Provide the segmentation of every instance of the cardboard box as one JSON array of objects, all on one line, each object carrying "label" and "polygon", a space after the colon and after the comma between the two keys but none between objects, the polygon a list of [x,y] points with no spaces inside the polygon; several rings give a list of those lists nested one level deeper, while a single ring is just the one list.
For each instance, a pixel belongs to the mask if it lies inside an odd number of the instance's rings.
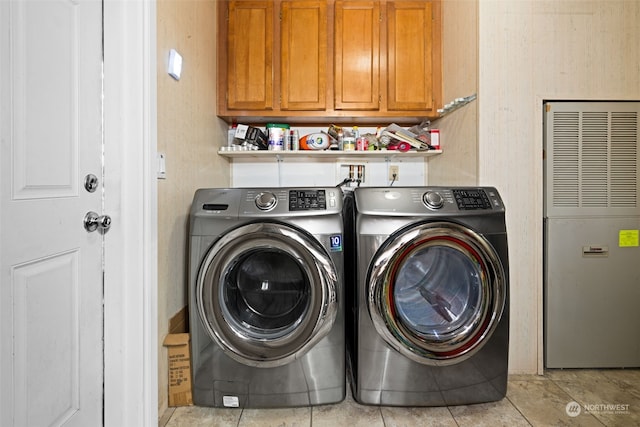
[{"label": "cardboard box", "polygon": [[181,406],[188,406],[193,405],[192,394],[191,360],[190,353],[190,335],[187,333],[168,334],[163,343],[168,348],[169,388],[169,400],[168,404],[170,407]]}]

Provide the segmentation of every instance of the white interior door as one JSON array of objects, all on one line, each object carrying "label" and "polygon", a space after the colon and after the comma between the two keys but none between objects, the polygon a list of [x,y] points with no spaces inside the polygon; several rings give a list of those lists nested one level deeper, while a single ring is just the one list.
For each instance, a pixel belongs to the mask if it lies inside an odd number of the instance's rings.
[{"label": "white interior door", "polygon": [[[103,233],[87,232],[83,226],[84,214],[89,211],[102,212],[103,201],[102,180],[103,115],[102,98],[102,2],[97,0],[0,0],[0,325],[2,336],[0,347],[0,426],[78,425],[93,426],[102,424],[104,354],[103,349]],[[84,178],[89,173],[98,176],[98,189],[94,192],[85,191]]]}]

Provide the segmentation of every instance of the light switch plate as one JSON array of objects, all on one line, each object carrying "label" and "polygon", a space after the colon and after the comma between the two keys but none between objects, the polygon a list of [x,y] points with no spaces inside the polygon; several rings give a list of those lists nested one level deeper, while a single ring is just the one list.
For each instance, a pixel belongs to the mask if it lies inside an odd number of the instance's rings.
[{"label": "light switch plate", "polygon": [[166,170],[165,155],[162,153],[157,153],[157,178],[160,179],[166,179]]},{"label": "light switch plate", "polygon": [[169,53],[168,74],[176,80],[180,80],[181,73],[182,69],[182,61],[183,63],[182,57],[175,49],[171,49]]}]

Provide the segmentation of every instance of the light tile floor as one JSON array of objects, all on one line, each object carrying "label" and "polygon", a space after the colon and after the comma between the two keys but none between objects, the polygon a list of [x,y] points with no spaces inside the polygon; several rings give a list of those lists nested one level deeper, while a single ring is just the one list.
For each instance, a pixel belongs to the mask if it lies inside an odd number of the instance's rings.
[{"label": "light tile floor", "polygon": [[544,376],[530,375],[514,375],[509,378],[507,397],[498,402],[465,406],[431,408],[363,406],[355,402],[349,392],[345,400],[339,404],[287,409],[230,409],[195,407],[168,408],[159,421],[160,427],[214,426],[227,427],[288,427],[292,426],[307,427],[366,427],[491,426],[640,426],[640,369],[627,369],[623,370],[548,370]]}]

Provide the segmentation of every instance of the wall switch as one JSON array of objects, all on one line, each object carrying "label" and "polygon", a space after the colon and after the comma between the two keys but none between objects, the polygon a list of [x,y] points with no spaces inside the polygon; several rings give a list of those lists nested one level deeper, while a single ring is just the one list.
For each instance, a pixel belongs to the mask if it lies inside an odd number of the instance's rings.
[{"label": "wall switch", "polygon": [[398,181],[399,179],[399,166],[397,165],[390,165],[389,167],[388,180],[391,181]]},{"label": "wall switch", "polygon": [[157,178],[160,179],[166,179],[166,170],[165,155],[162,153],[157,153]]},{"label": "wall switch", "polygon": [[181,73],[182,69],[182,57],[175,49],[171,49],[169,53],[168,68],[168,74],[176,80],[180,80]]}]

